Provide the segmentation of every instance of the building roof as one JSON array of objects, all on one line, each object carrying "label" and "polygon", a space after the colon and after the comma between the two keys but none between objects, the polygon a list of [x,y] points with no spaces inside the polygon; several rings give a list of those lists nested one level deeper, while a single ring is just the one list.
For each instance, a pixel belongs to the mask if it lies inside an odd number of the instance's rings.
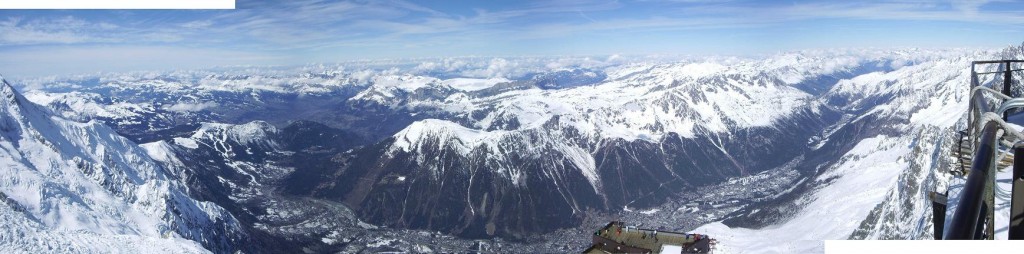
[{"label": "building roof", "polygon": [[626,226],[621,222],[612,221],[594,233],[592,246],[583,253],[620,253],[624,252],[633,253],[710,253],[714,240],[705,235],[652,230]]}]

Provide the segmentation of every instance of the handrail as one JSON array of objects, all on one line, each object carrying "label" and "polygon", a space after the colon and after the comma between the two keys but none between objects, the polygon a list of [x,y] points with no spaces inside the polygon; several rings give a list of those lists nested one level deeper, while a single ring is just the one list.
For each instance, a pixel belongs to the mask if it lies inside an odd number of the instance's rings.
[{"label": "handrail", "polygon": [[980,64],[989,64],[1016,63],[1024,63],[1024,60],[983,60],[981,61],[974,61],[971,63],[975,65]]},{"label": "handrail", "polygon": [[980,142],[975,151],[970,173],[968,177],[964,188],[961,194],[961,198],[950,224],[946,229],[944,240],[981,239],[977,231],[982,215],[982,208],[985,204],[984,195],[986,191],[991,189],[994,182],[994,175],[992,171],[995,164],[994,158],[999,132],[1002,127],[997,121],[987,121],[981,132]]},{"label": "handrail", "polygon": [[[1005,71],[993,71],[989,72],[976,72],[975,74],[983,75],[992,74],[999,74],[1007,72]],[[1024,71],[1024,69],[1015,69],[1013,70],[1008,70],[1013,72],[1018,71]]]},{"label": "handrail", "polygon": [[[943,239],[993,239],[994,195],[996,158],[1001,144],[1018,147],[1009,140],[1024,141],[1024,134],[1009,126],[1005,121],[1008,117],[1008,112],[1014,109],[1024,108],[1024,98],[1014,98],[1011,87],[1014,72],[1019,71],[1012,68],[1012,63],[1024,63],[1024,60],[995,60],[991,61],[974,61],[971,66],[970,95],[969,101],[967,134],[974,149],[969,173],[960,196],[960,200],[948,225],[942,229]],[[979,84],[978,74],[1004,73],[1001,91]],[[976,67],[980,64],[1001,64],[999,71],[978,73]],[[1015,201],[1019,198],[1024,197],[1024,193],[1013,193],[1016,198],[1010,198]],[[995,105],[990,104],[989,99],[995,99]],[[986,93],[992,96],[987,98]]]}]

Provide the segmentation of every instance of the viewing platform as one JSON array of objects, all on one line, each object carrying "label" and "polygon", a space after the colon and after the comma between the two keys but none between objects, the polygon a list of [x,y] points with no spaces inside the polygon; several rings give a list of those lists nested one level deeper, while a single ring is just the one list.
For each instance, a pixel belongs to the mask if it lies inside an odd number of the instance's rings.
[{"label": "viewing platform", "polygon": [[593,245],[582,253],[697,253],[711,253],[717,241],[706,235],[661,231],[627,226],[622,222],[614,221],[593,233]]}]

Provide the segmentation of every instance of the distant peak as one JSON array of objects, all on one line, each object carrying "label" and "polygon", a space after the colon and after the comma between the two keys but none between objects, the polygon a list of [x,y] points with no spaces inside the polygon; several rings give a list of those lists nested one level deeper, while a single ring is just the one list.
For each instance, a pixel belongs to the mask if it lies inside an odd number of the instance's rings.
[{"label": "distant peak", "polygon": [[9,100],[14,100],[16,96],[15,96],[17,93],[14,89],[12,85],[1,75],[0,76],[0,96]]},{"label": "distant peak", "polygon": [[0,85],[7,86],[11,86],[10,83],[7,82],[5,78],[1,73],[0,75]]}]

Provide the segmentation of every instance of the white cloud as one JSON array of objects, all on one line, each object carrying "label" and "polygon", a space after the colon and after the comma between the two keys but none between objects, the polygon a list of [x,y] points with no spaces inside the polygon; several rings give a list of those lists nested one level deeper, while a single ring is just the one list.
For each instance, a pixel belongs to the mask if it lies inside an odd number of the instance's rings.
[{"label": "white cloud", "polygon": [[189,29],[201,29],[211,27],[213,24],[213,22],[209,20],[195,20],[197,21],[192,21],[181,24],[181,27]]},{"label": "white cloud", "polygon": [[1024,24],[1024,12],[1018,11],[982,11],[981,7],[991,1],[955,0],[951,1],[907,1],[863,3],[855,2],[822,2],[802,4],[798,4],[776,10],[769,10],[769,12],[779,13],[779,18],[786,17],[793,19],[824,18],[845,18],[879,20],[945,21],[971,22],[985,24]]},{"label": "white cloud", "polygon": [[12,16],[0,21],[0,46],[23,45],[58,45],[96,43],[111,43],[115,44],[178,41],[168,39],[174,37],[181,37],[173,31],[157,29],[141,29],[125,27],[113,23],[98,21],[89,21],[72,16],[52,17],[47,16],[39,17],[18,17]]},{"label": "white cloud", "polygon": [[583,68],[598,69],[603,68],[626,61],[625,57],[617,55],[606,57],[569,56],[557,57],[460,57],[433,59],[419,59],[417,64],[408,71],[412,73],[429,75],[439,73],[461,77],[476,78],[498,78],[517,79],[535,73],[556,71],[574,68]]},{"label": "white cloud", "polygon": [[952,0],[951,4],[954,8],[954,9],[958,10],[964,14],[974,16],[978,14],[981,6],[993,1],[987,0]]},{"label": "white cloud", "polygon": [[50,20],[41,20],[26,21],[21,18],[13,17],[9,17],[4,21],[0,21],[0,45],[5,45],[40,44],[53,43],[66,44],[92,41],[94,38],[78,32],[83,26],[82,22],[76,19],[70,17]]},{"label": "white cloud", "polygon": [[160,70],[189,69],[238,65],[276,65],[288,58],[285,56],[218,49],[211,49],[165,46],[143,46],[113,45],[111,46],[61,46],[14,48],[0,48],[0,72],[10,77],[24,78],[57,75],[80,74],[102,72],[114,72]]}]

